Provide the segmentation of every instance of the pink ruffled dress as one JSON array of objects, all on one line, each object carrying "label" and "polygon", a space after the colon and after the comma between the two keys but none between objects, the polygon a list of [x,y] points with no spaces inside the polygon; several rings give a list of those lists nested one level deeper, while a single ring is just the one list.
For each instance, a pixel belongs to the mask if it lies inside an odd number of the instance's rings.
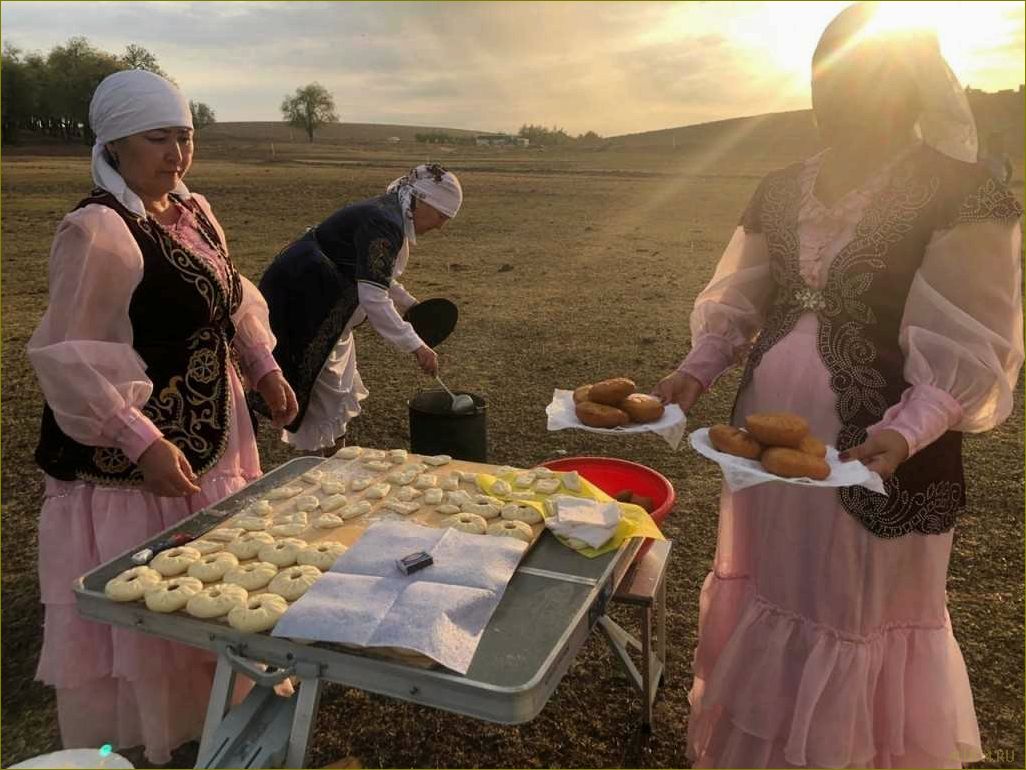
[{"label": "pink ruffled dress", "polygon": [[[39,581],[45,612],[44,639],[36,677],[56,689],[59,724],[64,748],[143,745],[151,763],[167,763],[176,747],[201,735],[215,662],[211,653],[144,634],[79,618],[71,586],[77,578],[204,507],[219,501],[261,475],[255,436],[245,403],[243,382],[229,366],[232,419],[227,447],[218,464],[199,479],[200,492],[187,498],[162,497],[142,491],[63,481],[47,476],[39,527]],[[129,300],[144,271],[141,252],[120,217],[105,206],[89,205],[66,216],[59,226],[49,259],[50,303],[27,349],[45,395],[63,431],[83,444],[121,447],[134,461],[161,433],[139,410],[153,390],[141,359],[132,347],[132,328],[128,315]],[[233,318],[237,331],[234,345],[247,380],[254,383],[276,367],[265,302],[255,287],[243,277],[243,303]],[[210,262],[224,281],[228,265],[201,236],[193,215],[181,207],[179,221],[169,230],[176,239]],[[221,230],[204,198],[194,195],[209,219]]]},{"label": "pink ruffled dress", "polygon": [[[871,534],[839,504],[835,491],[770,484],[722,494],[716,556],[700,595],[699,640],[694,656],[687,752],[696,767],[954,767],[983,758],[967,671],[947,613],[945,585],[953,533],[881,539]],[[989,430],[1007,417],[1023,356],[1019,256],[1021,233],[1018,223],[985,221],[935,232],[907,299],[899,338],[910,388],[877,426],[900,431],[914,453],[950,429],[971,432]],[[741,356],[759,330],[771,285],[765,239],[738,228],[692,315],[693,350],[680,367],[708,386]],[[738,403],[738,417],[757,411],[797,411],[810,418],[812,433],[833,443],[841,424],[828,373],[817,352],[818,318],[807,312],[790,334],[768,351]],[[887,183],[893,164],[828,209],[812,193],[822,156],[807,161],[800,180],[803,193],[798,222],[801,274],[810,287],[822,288],[830,262],[848,241],[873,195]]]}]

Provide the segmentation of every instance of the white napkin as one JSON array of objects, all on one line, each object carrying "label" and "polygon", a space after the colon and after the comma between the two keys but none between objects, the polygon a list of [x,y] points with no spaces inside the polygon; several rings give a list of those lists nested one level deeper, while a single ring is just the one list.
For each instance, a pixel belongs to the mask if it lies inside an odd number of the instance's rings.
[{"label": "white napkin", "polygon": [[869,470],[859,461],[842,462],[835,447],[827,447],[826,459],[831,471],[828,478],[820,481],[807,478],[783,478],[767,471],[759,461],[739,457],[718,451],[712,444],[708,434],[710,429],[704,428],[691,433],[689,437],[691,445],[698,453],[720,465],[727,485],[733,492],[768,482],[778,482],[813,487],[832,487],[861,486],[881,494],[886,494],[882,478],[876,473]]},{"label": "white napkin", "polygon": [[[526,543],[514,538],[484,537],[447,529],[428,528],[408,522],[379,522],[368,528],[351,548],[283,615],[272,632],[274,636],[333,642],[370,647],[394,647],[417,651],[459,673],[467,672],[482,634],[526,548]],[[408,576],[398,571],[394,560],[417,551],[429,551],[435,563]]]},{"label": "white napkin", "polygon": [[622,514],[616,502],[601,503],[596,501],[564,496],[558,496],[545,502],[551,515],[545,521],[547,527],[555,534],[580,540],[595,548],[602,547],[615,533]]},{"label": "white napkin", "polygon": [[577,429],[596,433],[617,434],[653,432],[661,436],[673,449],[677,449],[686,431],[686,418],[678,405],[674,404],[667,405],[663,415],[659,420],[649,423],[635,424],[609,429],[586,426],[577,418],[573,398],[573,391],[556,389],[553,394],[553,399],[546,408],[548,430]]}]

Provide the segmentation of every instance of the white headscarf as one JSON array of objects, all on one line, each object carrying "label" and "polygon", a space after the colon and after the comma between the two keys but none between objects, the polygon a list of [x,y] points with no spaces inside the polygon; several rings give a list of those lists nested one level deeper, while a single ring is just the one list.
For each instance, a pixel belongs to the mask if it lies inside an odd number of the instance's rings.
[{"label": "white headscarf", "polygon": [[856,47],[866,42],[874,49],[873,55],[882,56],[906,72],[918,94],[921,111],[915,128],[925,144],[954,159],[969,163],[977,162],[978,142],[976,124],[963,88],[942,54],[936,33],[927,25],[898,25],[888,28],[886,4],[875,2],[861,2],[844,9],[829,24],[823,34],[824,39],[835,25],[862,25],[844,47]]},{"label": "white headscarf", "polygon": [[[95,184],[113,194],[125,207],[141,216],[147,216],[142,201],[127,185],[121,175],[106,159],[104,150],[106,143],[138,133],[160,128],[193,127],[192,116],[188,101],[175,85],[156,74],[142,70],[127,70],[111,74],[100,83],[93,95],[89,112],[89,123],[97,138],[92,150],[92,176]],[[189,197],[189,190],[180,182],[173,192],[184,197]]]},{"label": "white headscarf", "polygon": [[395,180],[388,185],[386,192],[398,192],[401,206],[403,211],[406,237],[412,244],[417,243],[412,219],[411,199],[415,198],[423,201],[444,215],[450,218],[455,217],[459,210],[463,199],[462,189],[457,176],[437,164],[421,164],[412,169],[408,174]]}]

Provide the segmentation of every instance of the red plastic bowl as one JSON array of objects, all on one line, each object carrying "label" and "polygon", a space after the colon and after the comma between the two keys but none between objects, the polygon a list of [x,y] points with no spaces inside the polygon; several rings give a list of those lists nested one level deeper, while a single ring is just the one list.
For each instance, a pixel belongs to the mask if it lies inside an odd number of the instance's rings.
[{"label": "red plastic bowl", "polygon": [[653,500],[653,510],[650,514],[656,524],[660,524],[667,516],[675,503],[675,490],[666,477],[651,468],[629,461],[611,458],[586,456],[561,458],[540,464],[555,471],[567,472],[576,470],[587,480],[611,496],[625,489],[629,489],[639,495],[649,497]]}]

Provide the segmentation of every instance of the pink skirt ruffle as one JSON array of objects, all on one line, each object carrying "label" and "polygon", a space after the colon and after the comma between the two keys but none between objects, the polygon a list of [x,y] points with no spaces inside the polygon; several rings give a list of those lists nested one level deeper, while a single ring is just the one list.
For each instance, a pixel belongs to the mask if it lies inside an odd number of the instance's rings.
[{"label": "pink skirt ruffle", "polygon": [[[887,540],[874,537],[840,505],[834,490],[771,484],[722,494],[715,565],[702,590],[688,733],[688,754],[697,767],[954,767],[983,758],[967,671],[946,611],[945,584],[952,535],[913,535]],[[833,445],[839,428],[835,398],[816,348],[817,322],[810,314],[766,354],[738,404],[739,417],[757,411],[792,411],[806,416],[815,435]]]},{"label": "pink skirt ruffle", "polygon": [[[55,689],[63,747],[97,747],[107,743],[119,749],[144,744],[148,760],[156,764],[167,763],[176,747],[200,736],[216,660],[211,653],[142,633],[82,619],[77,613],[72,586],[81,575],[120,555],[199,510],[220,501],[261,475],[252,425],[244,410],[241,419],[234,420],[226,451],[217,465],[200,479],[201,492],[187,498],[160,497],[147,492],[94,486],[83,482],[66,482],[47,477],[45,497],[39,521],[39,575],[41,598],[45,608],[43,642],[36,677]],[[232,373],[234,404],[243,404],[241,384]]]},{"label": "pink skirt ruffle", "polygon": [[866,637],[842,633],[769,603],[754,593],[748,579],[723,580],[710,572],[701,594],[700,641],[695,658],[695,683],[690,697],[689,752],[696,766],[739,767],[957,767],[983,758],[966,667],[948,622],[938,627],[893,625]]}]

